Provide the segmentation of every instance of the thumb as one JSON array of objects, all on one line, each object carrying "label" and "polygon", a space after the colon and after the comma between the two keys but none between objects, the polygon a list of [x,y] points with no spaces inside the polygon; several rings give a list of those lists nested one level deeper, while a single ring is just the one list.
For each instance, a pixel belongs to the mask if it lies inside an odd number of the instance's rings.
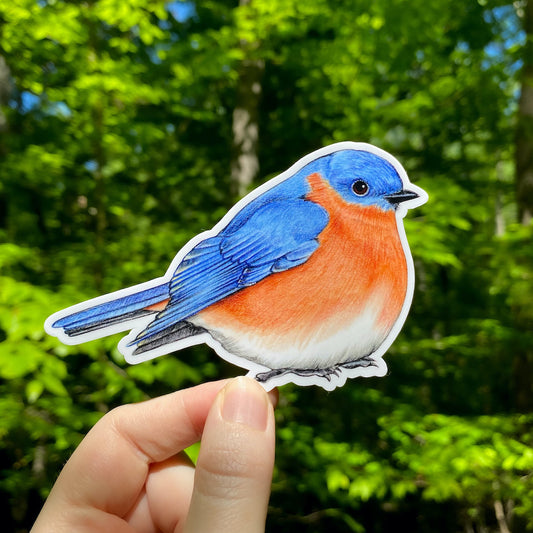
[{"label": "thumb", "polygon": [[264,532],[274,461],[275,437],[273,408],[268,395],[260,385],[252,379],[242,377],[231,381],[218,395],[210,411],[205,425],[196,469],[193,493],[185,529],[185,533],[220,533],[240,531],[251,533]]}]

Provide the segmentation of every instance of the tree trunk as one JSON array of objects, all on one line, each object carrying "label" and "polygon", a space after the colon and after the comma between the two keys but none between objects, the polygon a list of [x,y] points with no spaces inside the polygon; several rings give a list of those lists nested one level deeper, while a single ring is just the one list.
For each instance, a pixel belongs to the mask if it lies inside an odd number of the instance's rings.
[{"label": "tree trunk", "polygon": [[523,58],[523,64],[521,80],[521,92],[519,101],[516,136],[516,152],[515,157],[517,197],[519,220],[523,225],[528,225],[533,217],[533,0],[527,0],[523,6],[523,26],[526,33],[526,43]]},{"label": "tree trunk", "polygon": [[[245,58],[242,62],[240,67],[236,98],[236,103],[233,115],[232,131],[233,135],[232,144],[231,175],[234,191],[238,196],[242,196],[248,192],[249,188],[259,171],[258,145],[259,135],[259,106],[262,90],[261,83],[264,70],[264,62],[260,59],[255,59],[248,57],[250,50],[257,48],[257,43],[249,43],[243,40],[240,44],[245,53]],[[251,0],[240,0],[239,7],[249,5]]]},{"label": "tree trunk", "polygon": [[[4,57],[0,56],[0,106],[7,105],[12,88],[10,72],[9,68],[5,61]],[[0,107],[0,133],[4,133],[7,129],[7,121],[4,113]],[[0,146],[0,151],[2,151],[3,146]]]},{"label": "tree trunk", "polygon": [[[516,151],[515,156],[517,201],[519,222],[524,225],[529,225],[533,217],[533,0],[527,0],[520,7],[523,11],[523,25],[526,35],[526,40],[521,78],[521,92],[519,102],[516,135]],[[517,409],[522,412],[530,412],[533,406],[531,375],[533,364],[533,348],[525,347],[515,355],[513,363],[515,404]],[[514,311],[518,327],[527,330],[530,326],[530,318],[519,309]]]},{"label": "tree trunk", "polygon": [[[106,155],[103,140],[105,131],[104,118],[104,95],[96,102],[90,111],[90,117],[93,127],[91,143],[92,154],[95,165],[93,176],[95,182],[93,203],[95,220],[95,236],[94,243],[96,252],[93,270],[96,287],[99,291],[103,291],[103,284],[105,276],[105,236],[107,225],[106,185],[103,170],[106,163]],[[101,50],[102,46],[94,20],[90,18],[87,22],[89,26],[89,63],[98,63],[101,59]]]},{"label": "tree trunk", "polygon": [[[12,89],[10,70],[3,56],[0,56],[0,106],[5,106],[8,102]],[[6,117],[1,107],[0,108],[0,157],[5,156],[7,149],[4,141],[8,126]],[[0,191],[0,228],[6,228],[8,217],[7,213],[8,209],[8,203],[5,191]]]}]

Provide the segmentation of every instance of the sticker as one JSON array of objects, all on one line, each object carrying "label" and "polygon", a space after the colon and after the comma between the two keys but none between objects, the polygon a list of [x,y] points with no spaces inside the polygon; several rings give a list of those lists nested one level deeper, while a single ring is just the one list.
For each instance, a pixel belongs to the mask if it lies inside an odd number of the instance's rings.
[{"label": "sticker", "polygon": [[329,391],[356,376],[383,376],[388,369],[382,357],[397,336],[407,316],[414,290],[414,268],[402,221],[408,209],[422,205],[429,198],[421,188],[411,184],[404,169],[394,157],[380,149],[365,143],[339,142],[306,155],[285,172],[262,185],[238,202],[212,229],[194,237],[178,253],[163,277],[87,301],[51,315],[45,323],[46,331],[66,344],[77,344],[131,329],[118,345],[127,362],[135,364],[197,344],[208,343],[224,360],[244,368],[268,390],[290,382],[300,385],[318,385]]}]

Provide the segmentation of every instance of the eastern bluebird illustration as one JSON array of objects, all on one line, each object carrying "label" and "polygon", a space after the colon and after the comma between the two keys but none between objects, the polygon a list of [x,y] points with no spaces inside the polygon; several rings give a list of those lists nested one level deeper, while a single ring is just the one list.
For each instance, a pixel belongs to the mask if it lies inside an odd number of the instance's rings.
[{"label": "eastern bluebird illustration", "polygon": [[206,341],[221,357],[246,369],[268,389],[290,381],[304,385],[316,383],[329,390],[344,383],[347,377],[385,375],[386,366],[382,356],[399,332],[407,316],[414,289],[414,269],[402,222],[408,208],[419,206],[428,199],[424,191],[410,182],[401,164],[388,153],[364,143],[340,142],[307,155],[284,173],[255,190],[236,204],[214,228],[195,237],[177,254],[164,277],[91,300],[56,313],[46,321],[46,330],[68,344],[76,344],[125,330],[132,330],[118,345],[128,362],[138,362]]}]

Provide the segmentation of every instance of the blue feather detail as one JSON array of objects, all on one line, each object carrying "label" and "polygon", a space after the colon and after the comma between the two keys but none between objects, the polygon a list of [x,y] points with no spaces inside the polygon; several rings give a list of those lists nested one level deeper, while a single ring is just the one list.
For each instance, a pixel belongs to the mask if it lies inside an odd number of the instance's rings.
[{"label": "blue feather detail", "polygon": [[301,264],[305,263],[319,246],[319,242],[315,239],[305,243],[295,250],[287,254],[283,257],[277,260],[272,267],[272,272],[280,272]]},{"label": "blue feather detail", "polygon": [[134,345],[147,340],[175,324],[187,319],[213,304],[245,287],[255,284],[275,272],[279,272],[304,263],[319,245],[316,238],[328,223],[329,217],[326,211],[319,205],[301,198],[281,199],[276,197],[273,201],[261,201],[254,211],[239,212],[233,221],[216,236],[202,241],[186,255],[176,270],[170,283],[170,303],[156,318],[131,344]]},{"label": "blue feather detail", "polygon": [[81,333],[98,325],[98,330],[112,324],[116,323],[118,318],[124,315],[130,315],[145,308],[163,301],[169,297],[169,287],[167,283],[159,286],[155,287],[92,307],[72,314],[56,321],[52,327],[57,328],[63,328],[68,335],[70,332],[80,330]]}]

